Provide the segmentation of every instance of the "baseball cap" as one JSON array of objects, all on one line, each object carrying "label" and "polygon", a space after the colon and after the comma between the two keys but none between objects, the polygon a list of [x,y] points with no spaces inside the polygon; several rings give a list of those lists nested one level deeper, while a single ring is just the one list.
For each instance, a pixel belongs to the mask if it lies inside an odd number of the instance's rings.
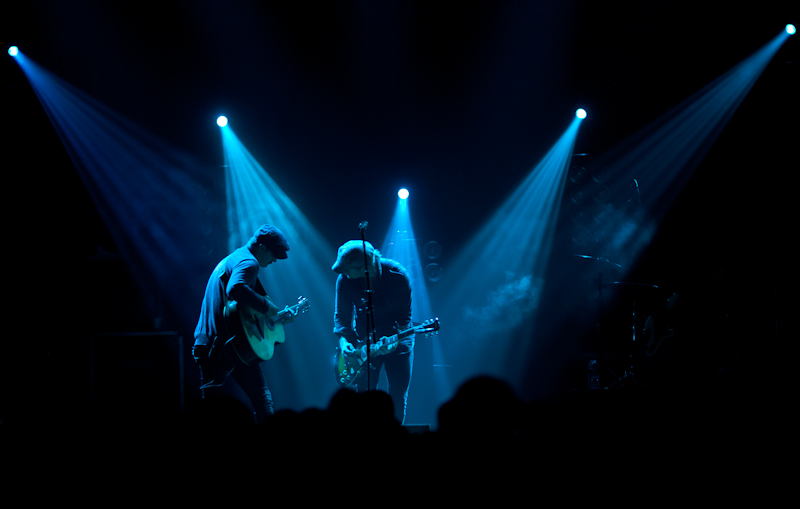
[{"label": "baseball cap", "polygon": [[286,252],[290,249],[288,241],[286,237],[277,227],[268,224],[264,224],[254,233],[253,242],[265,245],[276,258],[281,259],[285,259],[288,257]]}]

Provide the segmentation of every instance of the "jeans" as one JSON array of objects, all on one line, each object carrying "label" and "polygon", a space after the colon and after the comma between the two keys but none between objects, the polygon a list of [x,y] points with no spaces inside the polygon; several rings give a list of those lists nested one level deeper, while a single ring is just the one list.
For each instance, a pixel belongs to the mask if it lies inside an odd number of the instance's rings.
[{"label": "jeans", "polygon": [[261,423],[269,416],[274,415],[273,401],[261,363],[250,365],[245,364],[235,356],[227,356],[215,346],[210,353],[207,345],[195,345],[193,349],[193,356],[200,369],[201,377],[201,386],[204,398],[206,394],[222,393],[221,387],[227,379],[226,375],[230,375],[238,384],[246,394],[254,408],[256,422]]},{"label": "jeans", "polygon": [[376,390],[382,366],[385,371],[388,383],[388,393],[393,401],[395,409],[395,416],[400,423],[404,422],[407,405],[408,392],[412,373],[414,353],[414,338],[400,341],[395,351],[387,355],[375,356],[370,359],[372,368],[363,370],[354,383],[358,392],[366,392],[368,375],[369,371],[369,385],[371,390]]}]

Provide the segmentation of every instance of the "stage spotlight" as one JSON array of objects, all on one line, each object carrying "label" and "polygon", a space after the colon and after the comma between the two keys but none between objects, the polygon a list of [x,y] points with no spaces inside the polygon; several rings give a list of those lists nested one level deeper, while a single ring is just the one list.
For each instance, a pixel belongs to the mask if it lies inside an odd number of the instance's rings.
[{"label": "stage spotlight", "polygon": [[403,188],[404,189],[400,189],[398,193],[399,198],[404,200],[408,198],[409,193],[407,189]]},{"label": "stage spotlight", "polygon": [[785,28],[785,30],[789,35],[793,35],[796,31],[796,29],[794,25],[792,24],[787,24]]},{"label": "stage spotlight", "polygon": [[587,114],[586,110],[582,109],[584,108],[580,108],[576,111],[575,115],[576,113],[577,118],[582,119],[586,118]]},{"label": "stage spotlight", "polygon": [[[15,57],[18,55],[19,51],[17,46],[11,46],[8,50],[8,54],[13,57]],[[787,30],[788,32],[788,27]]]},{"label": "stage spotlight", "polygon": [[226,117],[224,116],[220,116],[217,120],[217,125],[221,127],[225,127],[227,125],[228,121]]}]

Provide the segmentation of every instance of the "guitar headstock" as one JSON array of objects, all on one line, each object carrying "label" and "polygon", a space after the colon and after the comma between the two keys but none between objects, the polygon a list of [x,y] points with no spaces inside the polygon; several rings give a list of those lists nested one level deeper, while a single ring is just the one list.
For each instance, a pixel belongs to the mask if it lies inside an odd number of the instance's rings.
[{"label": "guitar headstock", "polygon": [[437,318],[431,319],[426,321],[419,326],[418,325],[417,333],[429,334],[434,333],[432,334],[437,334],[440,328],[439,320],[437,316]]},{"label": "guitar headstock", "polygon": [[310,304],[307,298],[301,296],[299,297],[298,298],[298,304],[296,305],[298,312],[299,313],[303,313],[307,312],[310,308]]}]

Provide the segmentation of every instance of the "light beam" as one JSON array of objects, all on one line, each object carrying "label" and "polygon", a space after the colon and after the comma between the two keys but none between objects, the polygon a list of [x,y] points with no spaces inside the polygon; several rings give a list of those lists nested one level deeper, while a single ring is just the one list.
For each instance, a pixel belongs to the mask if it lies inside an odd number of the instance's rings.
[{"label": "light beam", "polygon": [[531,354],[546,343],[545,338],[536,337],[532,330],[532,324],[546,278],[547,265],[571,155],[581,120],[574,116],[571,124],[512,194],[469,242],[450,266],[448,273],[459,275],[441,280],[436,290],[444,292],[440,299],[443,303],[441,341],[448,364],[453,366],[450,383],[453,388],[477,374],[492,374],[507,381],[520,391]]},{"label": "light beam", "polygon": [[789,35],[782,31],[766,45],[634,136],[600,157],[594,163],[593,173],[599,168],[608,168],[604,178],[603,196],[621,197],[616,203],[600,204],[595,214],[587,214],[584,221],[577,228],[587,227],[589,239],[585,243],[584,250],[630,268],[653,236],[661,219],[670,208],[698,165],[749,92],[771,59]]},{"label": "light beam", "polygon": [[[417,324],[436,317],[432,309],[419,254],[419,244],[414,232],[411,216],[407,204],[408,192],[404,189],[403,196],[399,194],[395,212],[380,251],[384,257],[396,260],[407,269],[412,287],[412,320]],[[453,394],[443,378],[433,371],[433,365],[441,365],[441,353],[436,337],[419,337],[415,343],[414,374],[410,385],[406,422],[434,422],[436,417],[436,411],[444,401]]]},{"label": "light beam", "polygon": [[311,407],[324,408],[337,390],[331,362],[336,344],[332,331],[333,297],[336,275],[330,268],[336,256],[336,250],[327,243],[304,215],[242,143],[231,127],[220,128],[224,157],[227,201],[228,247],[230,251],[245,244],[262,223],[274,224],[286,234],[290,245],[289,258],[261,271],[260,278],[265,289],[279,307],[294,304],[299,296],[308,298],[312,309],[286,327],[287,340],[265,367],[277,408],[288,407],[298,411]]},{"label": "light beam", "polygon": [[[199,253],[213,252],[216,244],[206,236],[208,230],[214,228],[218,211],[207,168],[192,157],[179,151],[59,78],[19,52],[15,59],[26,76],[63,144],[94,203],[143,292],[159,302],[165,297],[179,327],[192,330],[197,319],[197,308],[202,292],[206,260]],[[112,292],[86,289],[95,297],[105,295],[105,302],[113,301]],[[154,303],[153,317],[161,317],[164,311]],[[112,328],[131,327],[125,323],[114,323]]]}]

